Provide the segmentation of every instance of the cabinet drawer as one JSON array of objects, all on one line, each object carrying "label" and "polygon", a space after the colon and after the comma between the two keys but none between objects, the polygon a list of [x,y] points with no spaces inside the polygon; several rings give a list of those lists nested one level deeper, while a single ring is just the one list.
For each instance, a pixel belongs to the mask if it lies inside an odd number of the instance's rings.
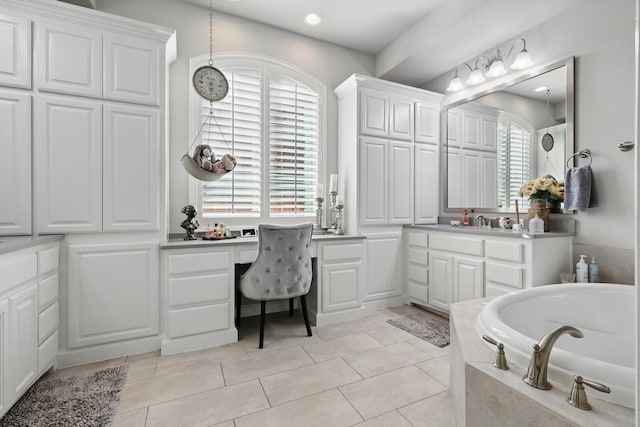
[{"label": "cabinet drawer", "polygon": [[322,249],[322,260],[327,261],[337,261],[349,259],[358,259],[362,258],[363,254],[363,246],[360,242],[356,244],[326,245]]},{"label": "cabinet drawer", "polygon": [[410,298],[414,298],[420,300],[425,303],[428,303],[429,299],[428,298],[428,287],[420,284],[414,283],[409,282],[408,284],[407,293]]},{"label": "cabinet drawer", "polygon": [[428,248],[428,233],[425,232],[409,231],[407,233],[407,239],[408,245],[413,246],[424,248]]},{"label": "cabinet drawer", "polygon": [[499,264],[487,262],[486,267],[486,277],[487,283],[493,283],[519,289],[523,288],[523,276],[524,270],[522,267]]},{"label": "cabinet drawer", "polygon": [[38,252],[38,274],[41,275],[58,268],[59,260],[58,247],[48,249]]},{"label": "cabinet drawer", "polygon": [[37,255],[34,253],[18,257],[9,256],[4,260],[0,260],[0,276],[2,280],[0,283],[0,293],[1,293],[17,285],[25,282],[36,277],[37,275]]},{"label": "cabinet drawer", "polygon": [[56,274],[41,280],[38,284],[38,309],[40,310],[50,304],[57,299],[58,295],[58,275]]},{"label": "cabinet drawer", "polygon": [[430,245],[431,249],[435,249],[477,256],[483,256],[484,248],[484,240],[451,236],[451,234],[432,234],[430,237]]},{"label": "cabinet drawer", "polygon": [[524,244],[515,242],[503,242],[487,240],[485,243],[486,249],[486,254],[487,258],[505,261],[520,263],[524,263]]},{"label": "cabinet drawer", "polygon": [[48,367],[55,358],[58,352],[58,333],[57,331],[53,334],[40,345],[37,350],[37,354],[38,372],[41,372]]},{"label": "cabinet drawer", "polygon": [[210,303],[215,301],[229,298],[229,273],[225,272],[219,274],[191,277],[173,278],[169,280],[168,297],[168,305],[171,307],[193,304],[203,304]]},{"label": "cabinet drawer", "polygon": [[418,282],[427,285],[428,283],[428,268],[416,265],[409,265],[408,267],[407,276],[408,280]]},{"label": "cabinet drawer", "polygon": [[51,306],[43,311],[38,315],[38,343],[40,343],[48,336],[57,329],[59,316],[58,303],[56,303]]},{"label": "cabinet drawer", "polygon": [[192,253],[169,255],[169,274],[174,275],[188,273],[206,272],[224,269],[229,269],[231,266],[230,252],[224,251],[222,252]]},{"label": "cabinet drawer", "polygon": [[428,266],[428,249],[423,249],[411,247],[407,249],[407,254],[408,262],[421,265]]},{"label": "cabinet drawer", "polygon": [[230,309],[228,302],[223,304],[211,305],[169,311],[168,320],[168,334],[170,338],[174,338],[227,329],[229,328]]},{"label": "cabinet drawer", "polygon": [[236,262],[242,264],[252,263],[256,260],[258,253],[258,248],[238,248],[236,252]]}]

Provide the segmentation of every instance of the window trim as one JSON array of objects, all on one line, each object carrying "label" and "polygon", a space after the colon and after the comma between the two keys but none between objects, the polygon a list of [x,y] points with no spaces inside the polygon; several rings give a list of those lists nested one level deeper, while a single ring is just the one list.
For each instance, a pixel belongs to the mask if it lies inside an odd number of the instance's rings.
[{"label": "window trim", "polygon": [[[327,175],[327,86],[311,74],[292,64],[267,56],[243,52],[227,52],[213,54],[213,65],[217,67],[220,62],[228,62],[230,66],[260,66],[263,83],[275,72],[283,74],[309,87],[318,93],[318,182],[326,188],[325,182]],[[255,227],[260,223],[290,224],[304,222],[315,222],[315,213],[306,215],[302,214],[286,216],[284,215],[270,216],[268,199],[269,193],[269,173],[268,168],[263,167],[261,171],[261,179],[263,183],[260,194],[261,200],[261,211],[259,216],[234,217],[224,216],[219,217],[219,221],[233,228],[250,227]],[[187,150],[196,136],[200,126],[202,98],[198,96],[190,81],[193,73],[198,67],[209,64],[209,54],[205,54],[189,58],[189,115],[188,119],[189,135],[185,150]],[[216,219],[202,218],[201,181],[189,176],[188,194],[189,203],[196,207],[198,214],[196,218],[200,222],[200,226],[203,230],[208,223],[213,223]],[[262,85],[262,97],[263,101],[262,110],[263,117],[269,117],[269,85]],[[265,163],[269,157],[268,144],[262,144],[261,149],[262,158]],[[268,142],[269,134],[269,126],[262,126],[262,139]]]},{"label": "window trim", "polygon": [[[533,173],[536,168],[537,158],[536,150],[534,148],[535,131],[531,125],[525,120],[519,116],[509,113],[501,113],[498,118],[498,133],[500,128],[501,124],[508,123],[509,133],[511,135],[511,124],[514,123],[521,127],[529,133],[529,175],[530,179],[533,178]],[[519,202],[521,207],[525,208],[529,206],[529,202],[523,197],[518,197]],[[499,173],[500,166],[499,155],[498,156],[498,173]],[[499,178],[499,174],[498,177],[498,183],[500,186]],[[497,144],[501,144],[499,140]],[[510,205],[507,209],[511,209]]]}]

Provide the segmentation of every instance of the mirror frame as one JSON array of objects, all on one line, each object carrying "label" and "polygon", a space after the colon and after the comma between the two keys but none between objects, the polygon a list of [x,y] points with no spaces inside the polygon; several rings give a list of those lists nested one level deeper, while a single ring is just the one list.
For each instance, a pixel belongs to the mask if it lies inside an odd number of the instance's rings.
[{"label": "mirror frame", "polygon": [[452,208],[448,206],[448,139],[447,128],[448,110],[489,94],[499,91],[510,86],[562,67],[566,67],[565,77],[566,81],[566,134],[564,164],[566,170],[568,158],[575,153],[574,130],[574,56],[535,68],[524,74],[520,74],[510,79],[459,100],[441,106],[440,135],[440,186],[442,190],[440,200],[442,214],[462,213],[465,208],[470,212],[505,213],[515,213],[515,208],[488,208],[468,207]]}]

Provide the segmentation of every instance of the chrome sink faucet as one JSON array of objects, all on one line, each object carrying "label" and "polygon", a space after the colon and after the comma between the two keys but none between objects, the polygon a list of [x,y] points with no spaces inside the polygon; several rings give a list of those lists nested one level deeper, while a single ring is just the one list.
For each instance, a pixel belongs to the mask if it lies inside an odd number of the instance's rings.
[{"label": "chrome sink faucet", "polygon": [[478,225],[483,228],[491,228],[491,220],[481,215],[476,216],[476,218],[478,222]]},{"label": "chrome sink faucet", "polygon": [[547,390],[552,388],[551,384],[547,381],[548,366],[550,354],[554,344],[561,335],[567,333],[576,338],[581,338],[584,336],[581,331],[571,326],[561,326],[547,333],[538,343],[533,346],[533,352],[530,361],[527,373],[522,380],[527,384],[538,389]]}]

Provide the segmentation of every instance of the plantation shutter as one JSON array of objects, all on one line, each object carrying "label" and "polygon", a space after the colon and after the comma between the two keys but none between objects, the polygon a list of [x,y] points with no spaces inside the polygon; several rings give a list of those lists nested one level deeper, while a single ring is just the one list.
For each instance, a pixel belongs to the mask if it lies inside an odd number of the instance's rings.
[{"label": "plantation shutter", "polygon": [[318,181],[319,98],[315,92],[294,80],[284,76],[272,77],[269,88],[269,208],[271,215],[313,214],[315,212],[314,203],[316,185]]},{"label": "plantation shutter", "polygon": [[233,155],[237,162],[235,169],[216,181],[202,183],[202,214],[209,217],[222,215],[260,216],[261,200],[261,148],[262,128],[261,71],[256,68],[230,68],[222,70],[229,82],[229,93],[223,100],[213,103],[213,113],[215,120],[209,118],[210,104],[206,101],[202,102],[202,122],[206,124],[202,133],[202,143],[211,145],[216,159],[228,153]]},{"label": "plantation shutter", "polygon": [[[499,139],[499,199],[501,206],[506,208],[513,207],[516,199],[521,199],[518,192],[521,187],[531,179],[531,132],[524,127],[511,119],[501,120],[498,133]],[[528,201],[522,200],[523,207],[528,206]]]}]

